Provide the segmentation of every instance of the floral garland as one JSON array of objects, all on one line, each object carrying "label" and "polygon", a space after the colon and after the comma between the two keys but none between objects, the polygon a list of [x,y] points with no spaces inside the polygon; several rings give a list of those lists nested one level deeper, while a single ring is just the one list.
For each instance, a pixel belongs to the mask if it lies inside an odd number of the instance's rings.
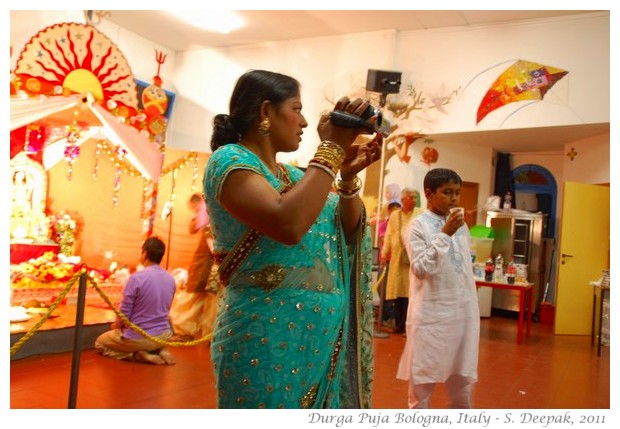
[{"label": "floral garland", "polygon": [[37,258],[11,266],[10,274],[12,287],[18,287],[22,288],[26,287],[48,287],[56,282],[65,282],[71,279],[80,269],[81,265],[63,261],[57,255],[52,252],[47,252]]},{"label": "floral garland", "polygon": [[62,211],[58,213],[48,216],[49,227],[50,227],[52,239],[58,243],[60,247],[60,252],[66,256],[72,256],[75,254],[76,240],[82,228],[82,223],[79,217],[76,213],[71,214],[67,212]]}]

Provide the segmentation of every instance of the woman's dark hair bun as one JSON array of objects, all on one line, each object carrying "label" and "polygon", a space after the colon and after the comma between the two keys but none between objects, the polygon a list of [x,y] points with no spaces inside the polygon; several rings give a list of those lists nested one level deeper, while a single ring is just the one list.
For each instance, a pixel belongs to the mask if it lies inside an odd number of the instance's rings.
[{"label": "woman's dark hair bun", "polygon": [[211,139],[211,150],[213,151],[222,146],[231,143],[235,143],[239,141],[239,135],[232,124],[228,114],[217,114],[213,120],[213,133]]}]

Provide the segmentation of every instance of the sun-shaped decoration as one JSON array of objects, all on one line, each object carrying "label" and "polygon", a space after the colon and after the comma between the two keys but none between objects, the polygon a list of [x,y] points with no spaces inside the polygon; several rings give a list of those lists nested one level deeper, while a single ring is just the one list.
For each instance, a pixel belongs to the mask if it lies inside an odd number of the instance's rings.
[{"label": "sun-shaped decoration", "polygon": [[128,63],[123,55],[110,39],[92,26],[76,23],[63,23],[50,26],[40,31],[26,44],[17,61],[14,73],[21,84],[20,89],[31,95],[51,95],[91,94],[97,102],[124,122],[137,114],[138,104],[136,83]]}]

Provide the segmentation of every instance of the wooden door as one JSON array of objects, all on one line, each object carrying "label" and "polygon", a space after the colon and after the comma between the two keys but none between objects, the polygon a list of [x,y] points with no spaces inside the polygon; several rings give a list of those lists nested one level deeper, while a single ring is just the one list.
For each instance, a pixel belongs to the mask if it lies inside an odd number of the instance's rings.
[{"label": "wooden door", "polygon": [[477,223],[477,207],[479,184],[472,182],[462,182],[461,187],[461,191],[460,204],[465,210],[465,221],[470,229],[473,226]]},{"label": "wooden door", "polygon": [[564,196],[560,236],[560,245],[557,257],[558,265],[558,279],[555,330],[555,334],[582,335],[591,335],[593,288],[588,283],[602,277],[602,270],[608,267],[610,231],[610,187],[571,182],[565,182],[563,196]]}]

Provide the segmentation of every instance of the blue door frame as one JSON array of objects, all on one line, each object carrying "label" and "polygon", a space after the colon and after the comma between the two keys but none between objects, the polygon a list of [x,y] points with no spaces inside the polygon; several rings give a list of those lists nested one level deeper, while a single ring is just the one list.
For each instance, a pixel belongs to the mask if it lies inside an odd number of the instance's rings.
[{"label": "blue door frame", "polygon": [[[557,199],[557,184],[552,174],[545,168],[541,166],[533,164],[524,164],[513,169],[511,173],[513,180],[515,192],[537,194],[551,195],[551,206],[547,224],[547,229],[545,238],[555,238],[555,226]],[[542,176],[541,183],[529,183],[529,172]]]}]

